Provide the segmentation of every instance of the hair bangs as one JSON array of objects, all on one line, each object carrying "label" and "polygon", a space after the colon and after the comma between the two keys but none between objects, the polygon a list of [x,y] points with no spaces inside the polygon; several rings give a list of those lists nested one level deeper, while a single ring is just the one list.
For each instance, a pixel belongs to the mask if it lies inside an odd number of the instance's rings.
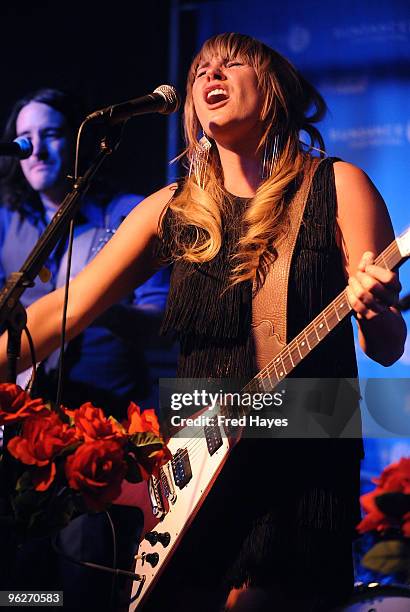
[{"label": "hair bangs", "polygon": [[259,43],[260,49],[255,49],[255,41],[250,37],[246,35],[234,33],[224,33],[215,36],[207,40],[191,64],[190,76],[191,84],[195,78],[198,67],[203,63],[209,61],[214,57],[218,57],[227,60],[238,59],[256,68],[266,61],[267,57],[261,57],[262,53],[262,45]]}]

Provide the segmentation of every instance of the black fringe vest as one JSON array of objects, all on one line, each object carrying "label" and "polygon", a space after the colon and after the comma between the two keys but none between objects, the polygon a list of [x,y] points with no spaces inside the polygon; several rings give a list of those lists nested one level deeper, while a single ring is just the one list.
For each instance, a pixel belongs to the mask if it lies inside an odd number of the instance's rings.
[{"label": "black fringe vest", "polygon": [[[252,288],[250,283],[242,283],[224,292],[230,272],[229,257],[234,250],[241,232],[241,213],[249,200],[235,197],[231,208],[227,204],[224,220],[222,247],[217,257],[209,263],[199,266],[178,261],[174,264],[168,301],[162,332],[175,332],[182,347],[177,376],[188,378],[251,378],[255,373],[251,335]],[[272,501],[262,500],[255,494],[254,517],[263,516],[267,509],[281,505],[283,513],[294,516],[294,526],[300,537],[304,528],[322,528],[349,534],[360,517],[358,503],[359,481],[359,462],[362,455],[362,445],[360,439],[342,440],[277,439],[272,440],[243,440],[234,450],[232,459],[242,472],[244,482],[252,482],[255,466],[274,466],[281,477],[274,484],[284,491]],[[336,232],[337,202],[332,158],[327,158],[320,163],[314,176],[293,255],[288,288],[288,342],[306,326],[346,285],[341,253],[337,245]],[[351,321],[347,318],[292,372],[294,377],[357,377],[357,369]],[[174,251],[173,238],[177,227],[172,210],[168,209],[164,217],[162,233],[162,255],[170,259]],[[235,495],[227,484],[227,495]]]},{"label": "black fringe vest", "polygon": [[[225,291],[231,270],[230,255],[234,253],[241,231],[241,216],[249,200],[235,197],[232,202],[227,203],[223,221],[223,240],[221,250],[213,260],[200,266],[180,261],[174,264],[168,301],[162,329],[163,333],[174,332],[180,340],[181,350],[177,376],[189,378],[251,378],[255,373],[250,327],[251,323],[252,291],[250,282],[241,283]],[[290,273],[288,296],[288,342],[305,326],[342,290],[346,283],[340,251],[336,241],[336,196],[332,157],[322,161],[314,176],[296,245]],[[291,374],[298,377],[356,377],[357,371],[352,330],[350,320],[346,320],[303,362]],[[162,232],[163,255],[171,259],[173,251],[173,241],[176,225],[172,210],[168,209],[164,218]]]}]

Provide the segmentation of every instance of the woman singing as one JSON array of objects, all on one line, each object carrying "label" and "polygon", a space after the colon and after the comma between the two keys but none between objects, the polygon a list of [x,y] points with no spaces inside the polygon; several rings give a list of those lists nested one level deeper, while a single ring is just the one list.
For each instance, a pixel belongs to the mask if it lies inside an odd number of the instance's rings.
[{"label": "woman singing", "polygon": [[[396,307],[400,285],[396,274],[372,263],[376,255],[394,239],[386,205],[365,173],[348,163],[325,157],[323,139],[314,124],[323,117],[326,107],[320,95],[285,58],[255,39],[239,34],[222,34],[207,40],[193,61],[188,76],[185,110],[186,158],[190,172],[185,181],[154,193],[132,211],[100,254],[72,281],[67,320],[69,338],[76,336],[106,309],[152,275],[165,260],[175,262],[163,330],[177,332],[181,345],[178,376],[194,378],[250,378],[274,356],[276,346],[291,341],[345,286],[357,322],[360,347],[369,357],[388,367],[402,355],[406,332],[403,320]],[[174,610],[215,610],[224,603],[228,610],[330,610],[348,597],[353,585],[351,538],[358,517],[357,500],[361,445],[359,440],[319,440],[242,440],[235,448],[209,497],[211,510],[201,509],[197,521],[199,535],[189,534],[176,555],[180,573],[174,571],[161,593],[171,595]],[[295,377],[355,378],[357,371],[351,322],[347,318],[295,369]],[[63,294],[59,289],[30,306],[28,323],[40,359],[58,346]],[[167,601],[154,594],[150,610],[159,610]],[[29,348],[23,343],[22,367],[28,367]],[[301,143],[301,133],[308,136],[309,144]]]}]

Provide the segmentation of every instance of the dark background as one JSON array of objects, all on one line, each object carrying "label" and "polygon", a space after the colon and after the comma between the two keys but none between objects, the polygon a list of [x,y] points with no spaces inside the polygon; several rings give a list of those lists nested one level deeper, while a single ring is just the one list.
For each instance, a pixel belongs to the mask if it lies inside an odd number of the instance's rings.
[{"label": "dark background", "polygon": [[[0,5],[0,46],[1,68],[0,131],[15,100],[35,89],[48,86],[71,89],[84,97],[89,111],[149,93],[161,83],[173,83],[183,95],[186,70],[194,53],[203,38],[224,30],[237,30],[263,38],[295,62],[308,75],[316,78],[332,110],[327,135],[334,127],[341,137],[368,128],[381,134],[379,144],[366,142],[366,135],[330,140],[331,152],[364,168],[375,181],[389,204],[397,232],[408,224],[408,180],[410,132],[408,73],[401,68],[410,58],[410,31],[409,0],[361,0],[343,0],[338,3],[324,3],[317,0],[300,0],[290,3],[267,0],[228,0],[220,2],[209,0],[117,0],[113,2],[66,0],[1,0]],[[180,117],[166,118],[155,113],[128,121],[120,148],[105,165],[105,173],[122,188],[147,195],[167,182],[167,161],[182,150]],[[408,439],[373,438],[366,440],[367,457],[362,470],[363,493],[371,487],[370,478],[378,475],[386,464],[408,453]],[[390,394],[389,406],[398,405],[396,376],[409,377],[410,352],[408,344],[404,358],[390,370],[390,378],[383,383]],[[385,370],[358,354],[362,376],[386,376]],[[392,126],[402,128],[404,137],[398,145],[384,140],[383,131]],[[168,124],[173,138],[179,137],[170,156],[167,139]],[[409,287],[407,267],[402,269],[402,283]],[[374,577],[360,575],[356,578],[366,582]],[[221,15],[220,5],[226,5]]]},{"label": "dark background", "polygon": [[[109,3],[90,1],[41,1],[10,4],[5,2],[0,4],[0,52],[2,59],[2,81],[0,107],[0,125],[2,130],[10,109],[17,99],[40,87],[54,87],[67,89],[83,96],[89,111],[149,93],[161,84],[168,83],[169,65],[169,21],[171,1],[155,0],[126,2],[119,0]],[[106,162],[105,171],[120,187],[146,195],[162,186],[166,180],[167,148],[167,118],[158,114],[135,118],[127,123],[120,149]],[[97,134],[89,135],[97,141]]]}]

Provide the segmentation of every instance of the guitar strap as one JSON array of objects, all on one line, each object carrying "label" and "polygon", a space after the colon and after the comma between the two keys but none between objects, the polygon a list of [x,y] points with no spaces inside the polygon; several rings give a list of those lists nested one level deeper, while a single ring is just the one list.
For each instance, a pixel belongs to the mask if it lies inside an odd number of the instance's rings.
[{"label": "guitar strap", "polygon": [[277,246],[277,256],[266,277],[263,285],[253,297],[251,331],[254,343],[256,364],[259,371],[265,367],[286,344],[287,340],[287,306],[289,273],[296,242],[314,175],[322,159],[307,156],[303,179],[298,189],[289,204],[288,215],[288,232],[279,242]]}]

